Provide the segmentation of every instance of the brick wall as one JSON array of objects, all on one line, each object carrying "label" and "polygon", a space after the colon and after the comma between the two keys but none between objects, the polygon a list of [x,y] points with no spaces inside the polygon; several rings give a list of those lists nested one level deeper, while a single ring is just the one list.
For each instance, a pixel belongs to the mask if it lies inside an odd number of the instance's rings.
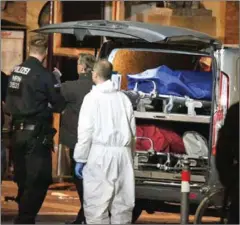
[{"label": "brick wall", "polygon": [[223,41],[227,44],[239,44],[239,7],[239,3],[232,1],[228,1],[226,7],[226,15],[225,20],[226,18],[225,25],[225,41]]},{"label": "brick wall", "polygon": [[212,16],[212,12],[211,10],[203,9],[184,9],[186,8],[180,9],[158,8],[153,8],[145,10],[141,13],[139,13],[134,17],[132,17],[128,20],[135,20],[144,22],[148,23],[159,24],[167,26],[175,26],[196,30],[205,33],[206,33],[212,36],[217,36],[216,31],[217,30],[216,23],[216,17]]}]

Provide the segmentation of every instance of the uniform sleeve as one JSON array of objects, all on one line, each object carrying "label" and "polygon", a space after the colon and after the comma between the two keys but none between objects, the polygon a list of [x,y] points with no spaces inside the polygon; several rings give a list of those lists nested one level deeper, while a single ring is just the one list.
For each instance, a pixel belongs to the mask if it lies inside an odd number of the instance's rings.
[{"label": "uniform sleeve", "polygon": [[75,146],[74,153],[74,159],[76,162],[80,162],[84,163],[87,161],[91,146],[92,142],[92,137],[94,124],[93,115],[92,113],[94,109],[94,105],[95,105],[92,100],[90,95],[86,95],[82,104],[79,116],[78,125],[78,140]]},{"label": "uniform sleeve", "polygon": [[219,130],[218,140],[216,148],[216,167],[218,171],[220,182],[226,187],[230,184],[231,184],[238,174],[236,174],[237,171],[234,167],[234,158],[238,158],[239,155],[237,151],[239,151],[239,146],[238,148],[239,140],[239,108],[238,110],[239,104],[236,108],[236,106],[231,107],[227,113],[224,123],[223,127]]},{"label": "uniform sleeve", "polygon": [[7,88],[8,84],[8,80],[9,78],[5,73],[1,72],[1,101],[5,101],[4,102],[6,101]]},{"label": "uniform sleeve", "polygon": [[65,104],[66,104],[64,97],[61,94],[60,90],[61,84],[58,83],[55,77],[52,73],[48,74],[50,75],[48,81],[47,86],[48,94],[48,98],[49,102],[52,106],[53,107],[53,111],[59,113],[65,108]]}]

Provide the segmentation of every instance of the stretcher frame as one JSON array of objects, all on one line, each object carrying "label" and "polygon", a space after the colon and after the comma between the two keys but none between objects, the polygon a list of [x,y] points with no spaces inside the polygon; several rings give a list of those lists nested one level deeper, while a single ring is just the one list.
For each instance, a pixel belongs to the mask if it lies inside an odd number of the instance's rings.
[{"label": "stretcher frame", "polygon": [[136,82],[134,87],[133,91],[138,92],[142,97],[147,98],[159,98],[163,100],[170,100],[174,101],[174,100],[178,103],[185,103],[187,101],[197,101],[202,103],[204,107],[205,106],[211,106],[211,101],[203,100],[193,99],[187,96],[182,97],[180,96],[167,95],[159,94],[157,91],[157,87],[156,83],[152,80],[145,80],[151,82],[153,85],[153,90],[148,93],[142,92],[143,91],[138,91],[138,82]]},{"label": "stretcher frame", "polygon": [[[183,104],[188,108],[188,113],[185,115],[190,116],[197,117],[198,119],[196,120],[199,120],[199,115],[196,114],[195,108],[210,107],[211,107],[211,101],[193,99],[187,96],[182,97],[178,96],[168,95],[158,94],[157,91],[157,87],[155,82],[151,80],[148,81],[153,83],[153,90],[148,93],[145,93],[141,91],[138,91],[138,83],[137,81],[135,85],[133,91],[139,94],[140,96],[140,101],[139,103],[142,107],[137,111],[146,112],[146,107],[142,105],[144,105],[144,100],[149,99],[147,100],[159,99],[163,100],[163,113],[166,114],[171,114],[171,111],[174,105],[174,103]],[[206,123],[208,121],[204,120],[208,117],[204,117],[206,118],[200,116],[200,119],[201,117],[203,123]],[[176,115],[180,115],[182,114],[178,114]],[[209,118],[210,120],[210,115]],[[191,121],[194,122],[196,121]]]},{"label": "stretcher frame", "polygon": [[[190,170],[195,171],[204,171],[208,169],[206,168],[194,166],[195,162],[197,166],[197,160],[208,160],[208,157],[200,157],[192,156],[185,154],[178,154],[174,153],[156,152],[154,149],[154,144],[151,138],[145,137],[136,137],[136,141],[137,139],[141,139],[148,140],[150,143],[150,148],[147,150],[142,151],[138,150],[135,150],[134,163],[134,169],[138,170],[141,168],[148,167],[157,169],[160,171],[173,172],[177,172],[181,171],[184,165],[183,164],[183,160],[188,159],[189,159],[190,163]],[[166,156],[166,162],[162,163],[164,164],[158,163],[149,163],[149,157],[154,156]],[[172,161],[171,160],[171,156],[176,158],[177,159],[177,163],[173,166],[171,165]]]},{"label": "stretcher frame", "polygon": [[[158,180],[162,182],[171,180],[174,182],[178,181],[181,182],[181,173],[170,173],[162,171],[156,170],[135,169],[135,177],[138,178],[143,178],[145,182],[146,179],[157,181]],[[192,173],[190,180],[191,183],[204,183],[206,180],[204,176],[205,175],[193,175]]]},{"label": "stretcher frame", "polygon": [[[150,93],[145,93],[140,91],[134,90],[133,91],[133,92],[137,92],[140,97],[137,109],[134,112],[136,118],[148,119],[161,120],[181,122],[194,123],[199,123],[210,124],[211,120],[211,116],[209,115],[196,115],[195,108],[195,107],[200,108],[204,106],[205,107],[206,106],[211,107],[211,101],[194,100],[186,96],[187,97],[182,97],[167,95],[162,95],[158,94],[154,91]],[[159,99],[163,100],[163,108],[164,108],[163,112],[154,112],[148,111],[146,110],[147,106],[146,102],[154,100],[155,99]],[[188,114],[172,113],[171,113],[174,103],[176,103],[185,104],[188,108]]]},{"label": "stretcher frame", "polygon": [[134,114],[136,118],[143,119],[149,119],[167,121],[183,122],[190,123],[197,123],[206,124],[210,124],[211,120],[211,117],[209,116],[204,116],[200,115],[196,116],[191,116],[183,114],[170,114],[158,112],[144,112],[134,111]]}]

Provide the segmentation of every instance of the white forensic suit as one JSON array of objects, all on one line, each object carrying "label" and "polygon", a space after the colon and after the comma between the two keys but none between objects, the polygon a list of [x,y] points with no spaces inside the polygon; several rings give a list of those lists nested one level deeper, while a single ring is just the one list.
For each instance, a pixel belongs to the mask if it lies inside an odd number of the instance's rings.
[{"label": "white forensic suit", "polygon": [[[132,212],[135,202],[135,188],[133,162],[133,145],[136,132],[136,125],[132,105],[128,97],[123,93],[115,89],[112,82],[109,80],[94,87],[92,91],[86,96],[83,102],[79,116],[78,129],[78,141],[75,147],[74,154],[74,158],[76,162],[87,162],[83,170],[84,208],[87,224],[124,224],[131,223]],[[109,218],[109,210],[111,214],[111,218]]]}]

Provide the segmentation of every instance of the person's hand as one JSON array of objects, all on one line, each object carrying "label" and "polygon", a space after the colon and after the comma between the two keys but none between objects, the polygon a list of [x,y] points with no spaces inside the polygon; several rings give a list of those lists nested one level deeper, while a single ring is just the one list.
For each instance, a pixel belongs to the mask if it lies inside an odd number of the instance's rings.
[{"label": "person's hand", "polygon": [[83,178],[82,173],[82,171],[85,165],[85,163],[82,163],[78,162],[77,164],[76,162],[75,169],[75,174],[77,178],[82,179]]},{"label": "person's hand", "polygon": [[58,83],[61,84],[61,79],[60,79],[62,75],[62,74],[59,69],[58,69],[55,67],[54,66],[54,71],[52,72],[54,75]]},{"label": "person's hand", "polygon": [[61,77],[62,75],[62,74],[58,68],[54,67],[53,73],[56,74],[60,75],[58,76]]}]

